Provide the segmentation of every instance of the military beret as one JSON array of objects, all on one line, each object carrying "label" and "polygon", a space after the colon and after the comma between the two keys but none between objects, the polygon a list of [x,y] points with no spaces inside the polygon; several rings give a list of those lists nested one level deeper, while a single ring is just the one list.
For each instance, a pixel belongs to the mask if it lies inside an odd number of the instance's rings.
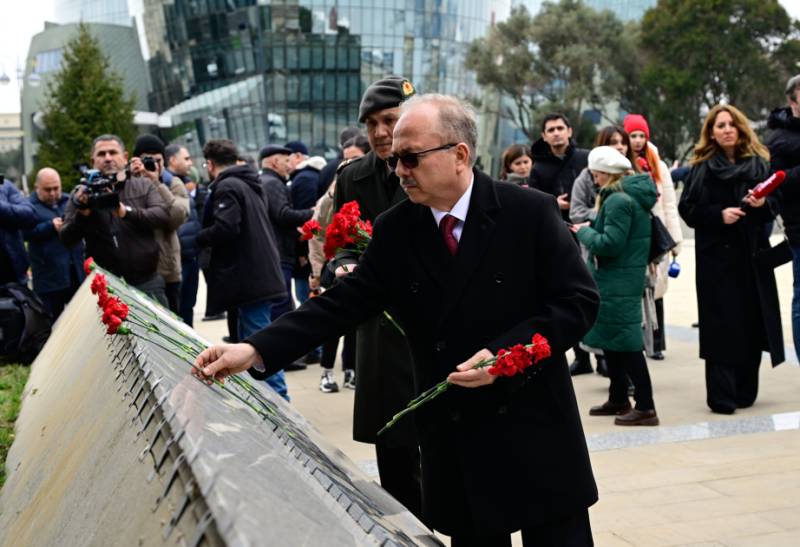
[{"label": "military beret", "polygon": [[403,102],[415,94],[416,90],[410,81],[400,76],[390,76],[369,85],[362,98],[359,109],[359,122],[364,123],[367,116],[374,112],[389,108],[397,107]]},{"label": "military beret", "polygon": [[283,146],[271,144],[265,146],[260,150],[259,155],[259,162],[265,158],[269,157],[276,154],[282,154],[289,155],[293,152],[290,149]]}]

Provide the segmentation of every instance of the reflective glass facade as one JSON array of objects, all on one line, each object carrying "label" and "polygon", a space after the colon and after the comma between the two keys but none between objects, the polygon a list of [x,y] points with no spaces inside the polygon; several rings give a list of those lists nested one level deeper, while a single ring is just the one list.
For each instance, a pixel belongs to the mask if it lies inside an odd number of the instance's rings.
[{"label": "reflective glass facade", "polygon": [[152,81],[151,110],[170,115],[173,126],[171,138],[186,144],[195,155],[208,138],[227,137],[237,141],[243,150],[252,153],[266,143],[300,138],[317,153],[331,153],[342,128],[356,122],[359,99],[369,83],[391,73],[409,77],[420,91],[448,93],[464,97],[476,96],[481,92],[462,62],[467,46],[475,38],[484,35],[493,21],[507,17],[511,0],[286,0],[144,0],[142,22],[150,57],[148,62]]},{"label": "reflective glass facade", "polygon": [[128,0],[55,0],[55,22],[63,24],[79,22],[116,24],[130,26],[131,18],[128,7]]},{"label": "reflective glass facade", "polygon": [[586,4],[599,11],[605,10],[609,10],[615,13],[620,19],[624,21],[641,19],[645,12],[656,5],[657,0],[584,0]]}]

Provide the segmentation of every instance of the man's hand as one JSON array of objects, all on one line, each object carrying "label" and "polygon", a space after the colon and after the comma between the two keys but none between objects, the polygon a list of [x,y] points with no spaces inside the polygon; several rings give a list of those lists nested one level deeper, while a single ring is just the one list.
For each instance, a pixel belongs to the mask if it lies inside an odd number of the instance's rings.
[{"label": "man's hand", "polygon": [[568,199],[568,195],[567,193],[563,193],[557,197],[557,201],[559,206],[561,210],[567,210],[570,208],[570,204]]},{"label": "man's hand", "polygon": [[[88,203],[88,194],[86,190],[85,186],[79,186],[74,196],[75,200],[80,204],[84,206]],[[77,208],[78,213],[83,216],[89,216],[91,213],[91,209],[85,208]]]},{"label": "man's hand", "polygon": [[722,210],[722,219],[725,224],[733,224],[743,217],[747,215],[741,208],[737,207],[730,207]]},{"label": "man's hand", "polygon": [[195,360],[195,368],[191,371],[194,375],[209,384],[213,383],[212,378],[222,381],[230,375],[245,371],[255,364],[263,361],[253,345],[245,343],[237,344],[224,344],[211,346],[202,352]]},{"label": "man's hand", "polygon": [[125,206],[122,202],[120,202],[118,208],[118,209],[115,213],[119,218],[123,218],[127,215],[127,210]]},{"label": "man's hand", "polygon": [[477,369],[473,368],[480,362],[493,357],[492,352],[487,349],[482,349],[469,359],[456,367],[457,372],[453,372],[448,376],[447,381],[452,384],[464,387],[473,388],[491,384],[495,381],[496,377],[488,373],[488,367]]},{"label": "man's hand", "polygon": [[159,176],[158,172],[154,172],[146,170],[143,163],[139,157],[133,157],[130,163],[131,174],[135,176],[148,178],[151,182],[158,183],[159,181]]},{"label": "man's hand", "polygon": [[53,226],[56,232],[60,232],[63,226],[63,219],[60,217],[54,217],[52,221]]},{"label": "man's hand", "polygon": [[358,264],[346,264],[337,267],[335,271],[335,275],[338,279],[338,277],[342,277],[351,273],[357,268]]},{"label": "man's hand", "polygon": [[320,282],[319,278],[313,275],[312,275],[310,276],[309,277],[309,288],[312,290],[318,290],[320,287]]}]

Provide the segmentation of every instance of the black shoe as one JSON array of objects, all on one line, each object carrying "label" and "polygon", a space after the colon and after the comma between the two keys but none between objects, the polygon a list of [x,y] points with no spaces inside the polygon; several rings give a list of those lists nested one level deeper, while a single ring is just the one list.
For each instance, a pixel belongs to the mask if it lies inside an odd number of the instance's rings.
[{"label": "black shoe", "polygon": [[229,344],[236,343],[232,337],[228,336],[223,336],[222,339],[223,342]]},{"label": "black shoe", "polygon": [[575,359],[569,366],[569,371],[572,376],[594,372],[594,371],[588,359],[584,361]]},{"label": "black shoe", "polygon": [[691,324],[691,327],[694,328],[699,328],[699,322],[695,322]]},{"label": "black shoe", "polygon": [[302,362],[302,361],[298,359],[283,368],[287,372],[304,370],[307,369],[307,365]]},{"label": "black shoe", "polygon": [[221,320],[226,318],[226,316],[225,312],[222,312],[222,313],[211,315],[204,316],[201,320],[204,321],[210,321]]},{"label": "black shoe", "polygon": [[608,372],[607,363],[605,357],[597,354],[596,359],[596,372],[602,376],[607,378],[609,377]]},{"label": "black shoe", "polygon": [[717,404],[718,405],[710,406],[710,408],[713,413],[719,414],[730,415],[735,413],[736,407],[734,406],[721,405]]},{"label": "black shoe", "polygon": [[320,353],[316,351],[313,351],[308,353],[304,356],[303,361],[306,364],[317,364],[321,362],[321,357]]},{"label": "black shoe", "polygon": [[653,354],[648,356],[650,359],[660,361],[664,360],[665,358],[664,354],[660,351],[658,351]]}]

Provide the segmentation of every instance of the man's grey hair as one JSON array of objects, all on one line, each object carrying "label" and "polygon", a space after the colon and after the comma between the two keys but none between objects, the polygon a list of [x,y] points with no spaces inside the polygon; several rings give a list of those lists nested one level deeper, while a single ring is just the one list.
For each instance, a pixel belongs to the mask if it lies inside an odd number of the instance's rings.
[{"label": "man's grey hair", "polygon": [[124,143],[120,137],[116,135],[112,134],[103,134],[94,139],[91,150],[91,155],[94,155],[95,148],[98,142],[113,141],[117,142],[124,153],[125,147]]},{"label": "man's grey hair", "polygon": [[477,127],[475,111],[470,105],[453,96],[431,93],[413,96],[400,105],[401,115],[420,104],[431,104],[437,109],[439,116],[439,125],[437,132],[441,134],[445,143],[465,143],[469,150],[469,156],[470,165],[474,165],[477,158],[476,154],[477,140]]},{"label": "man's grey hair", "polygon": [[800,74],[798,74],[789,79],[786,85],[785,93],[788,98],[794,100],[796,91],[800,88]]}]

